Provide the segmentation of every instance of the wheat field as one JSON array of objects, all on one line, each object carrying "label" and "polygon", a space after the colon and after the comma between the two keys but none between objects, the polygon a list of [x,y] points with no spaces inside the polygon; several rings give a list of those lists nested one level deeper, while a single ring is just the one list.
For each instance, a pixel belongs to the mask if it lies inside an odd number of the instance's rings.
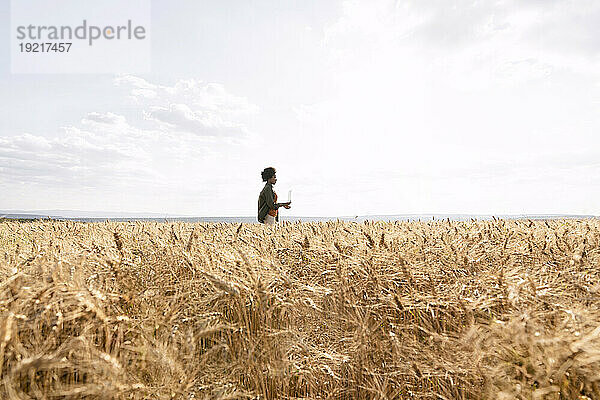
[{"label": "wheat field", "polygon": [[363,222],[283,223],[273,229],[257,224],[126,222],[83,223],[66,221],[0,222],[0,399],[90,398],[95,399],[600,399],[600,322],[599,301],[600,221],[592,219],[540,221],[523,220],[403,222]]}]

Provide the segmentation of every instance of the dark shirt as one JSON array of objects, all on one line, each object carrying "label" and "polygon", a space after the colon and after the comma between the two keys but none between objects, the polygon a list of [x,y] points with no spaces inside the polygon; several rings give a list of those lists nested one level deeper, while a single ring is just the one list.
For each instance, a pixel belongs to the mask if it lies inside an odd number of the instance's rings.
[{"label": "dark shirt", "polygon": [[[260,193],[258,200],[258,221],[263,223],[266,216],[270,210],[277,210],[278,206],[275,202],[273,188],[271,183],[267,182],[264,187]],[[275,217],[278,222],[278,215]]]}]

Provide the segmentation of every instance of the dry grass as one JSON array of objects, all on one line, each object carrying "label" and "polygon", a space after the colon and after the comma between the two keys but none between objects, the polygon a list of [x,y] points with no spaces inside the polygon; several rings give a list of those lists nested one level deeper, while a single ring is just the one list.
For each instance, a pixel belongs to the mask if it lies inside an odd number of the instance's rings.
[{"label": "dry grass", "polygon": [[285,223],[275,229],[258,225],[163,223],[0,222],[0,398],[18,399],[95,398],[171,399],[296,398],[367,399],[417,398],[446,399],[600,399],[600,322],[599,301],[600,221],[497,221],[405,223]]}]

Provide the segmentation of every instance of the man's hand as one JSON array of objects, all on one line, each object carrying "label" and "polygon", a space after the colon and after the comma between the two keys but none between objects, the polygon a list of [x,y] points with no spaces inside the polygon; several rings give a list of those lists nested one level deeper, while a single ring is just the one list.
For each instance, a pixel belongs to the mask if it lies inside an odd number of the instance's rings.
[{"label": "man's hand", "polygon": [[283,207],[287,209],[290,209],[291,207],[291,202],[285,202],[287,203],[283,203]]}]

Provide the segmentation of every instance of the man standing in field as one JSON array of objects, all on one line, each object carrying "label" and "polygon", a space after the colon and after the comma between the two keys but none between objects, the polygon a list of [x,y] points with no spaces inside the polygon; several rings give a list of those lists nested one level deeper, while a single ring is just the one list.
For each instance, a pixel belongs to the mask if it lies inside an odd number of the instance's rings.
[{"label": "man standing in field", "polygon": [[267,225],[274,225],[278,219],[278,208],[282,206],[287,209],[291,208],[291,202],[281,203],[277,203],[277,195],[273,190],[273,185],[277,182],[276,171],[273,167],[268,167],[263,170],[261,174],[262,180],[266,183],[259,196],[258,203],[258,221]]}]

